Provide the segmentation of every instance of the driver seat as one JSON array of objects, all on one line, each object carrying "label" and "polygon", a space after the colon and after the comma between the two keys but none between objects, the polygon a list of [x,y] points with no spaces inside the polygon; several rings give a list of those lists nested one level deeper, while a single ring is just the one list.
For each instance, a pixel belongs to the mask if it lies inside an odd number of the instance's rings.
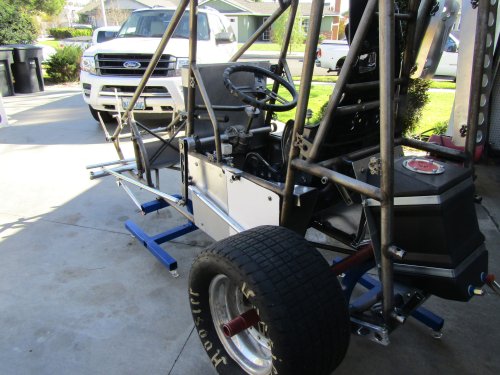
[{"label": "driver seat", "polygon": [[[218,121],[218,127],[221,135],[228,129],[233,126],[240,125],[245,126],[248,122],[248,117],[245,111],[246,105],[228,91],[224,85],[223,78],[223,73],[225,69],[238,63],[222,63],[218,64],[201,64],[197,65],[200,72],[201,78]],[[198,86],[197,85],[195,97],[195,112],[193,128],[194,135],[201,138],[206,137],[214,136],[213,126],[209,118],[207,110]],[[253,73],[239,72],[234,74],[234,81],[237,86],[255,86],[255,79]],[[183,69],[182,76],[185,105],[187,109],[188,85],[188,69]],[[258,117],[253,120],[252,129],[263,127],[265,120],[264,114],[262,111]],[[266,69],[270,68],[270,62],[256,62],[250,63],[246,62],[245,65],[256,65]]]}]

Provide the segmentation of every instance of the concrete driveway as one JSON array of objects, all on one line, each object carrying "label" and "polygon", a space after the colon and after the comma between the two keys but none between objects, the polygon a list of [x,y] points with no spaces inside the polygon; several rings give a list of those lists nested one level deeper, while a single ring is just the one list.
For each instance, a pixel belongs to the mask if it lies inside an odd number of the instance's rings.
[{"label": "concrete driveway", "polygon": [[[91,182],[85,169],[86,164],[116,159],[113,147],[104,141],[101,129],[91,117],[80,95],[78,87],[50,87],[43,93],[4,98],[10,125],[0,129],[0,162],[2,172],[0,191],[0,374],[117,374],[193,374],[208,375],[214,372],[193,328],[187,296],[187,278],[192,258],[212,241],[201,232],[194,232],[167,245],[170,253],[178,259],[180,278],[175,278],[125,230],[123,223],[131,217],[148,232],[154,234],[183,222],[183,218],[172,209],[142,217],[128,198],[116,185],[112,177]],[[500,298],[489,295],[466,304],[444,301],[434,297],[425,305],[447,319],[442,340],[432,339],[428,329],[411,319],[391,336],[392,344],[385,348],[353,336],[347,357],[336,373],[341,374],[500,374],[500,334],[498,316]],[[499,257],[500,169],[496,166],[479,166],[478,189],[484,198],[484,207],[478,206],[479,219],[491,256],[491,271],[500,275]],[[179,175],[174,172],[163,177],[162,189],[171,193],[179,192]],[[145,201],[153,197],[140,194]]]}]

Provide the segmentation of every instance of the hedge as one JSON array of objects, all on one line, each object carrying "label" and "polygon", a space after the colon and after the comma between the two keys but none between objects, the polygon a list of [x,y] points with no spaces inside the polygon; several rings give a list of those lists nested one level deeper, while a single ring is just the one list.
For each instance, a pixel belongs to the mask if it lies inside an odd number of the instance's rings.
[{"label": "hedge", "polygon": [[92,36],[93,30],[91,29],[78,29],[66,27],[61,27],[59,28],[51,28],[49,31],[51,36],[55,38],[56,39],[63,39],[82,36]]}]

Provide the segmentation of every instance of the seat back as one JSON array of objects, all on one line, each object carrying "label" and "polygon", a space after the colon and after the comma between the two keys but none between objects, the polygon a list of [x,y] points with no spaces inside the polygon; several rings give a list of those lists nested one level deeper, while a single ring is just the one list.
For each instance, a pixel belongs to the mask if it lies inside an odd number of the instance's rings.
[{"label": "seat back", "polygon": [[[221,134],[230,126],[241,125],[245,126],[248,122],[248,117],[245,112],[245,104],[239,99],[231,94],[224,85],[223,78],[223,73],[225,69],[238,63],[221,63],[219,64],[202,64],[198,65],[203,84],[208,95],[211,104],[214,108],[216,116],[219,120],[218,127]],[[214,135],[213,126],[209,118],[199,87],[197,86],[195,97],[195,116],[193,127],[194,135],[202,138]],[[231,80],[237,86],[255,86],[255,78],[253,73],[238,72],[231,76]],[[185,102],[187,107],[188,70],[183,68],[183,85]],[[262,111],[259,116],[253,120],[252,128],[258,128],[264,126],[264,115]],[[253,62],[244,64],[257,65],[264,68],[269,69],[269,62]],[[221,109],[217,106],[232,107],[231,109]]]}]

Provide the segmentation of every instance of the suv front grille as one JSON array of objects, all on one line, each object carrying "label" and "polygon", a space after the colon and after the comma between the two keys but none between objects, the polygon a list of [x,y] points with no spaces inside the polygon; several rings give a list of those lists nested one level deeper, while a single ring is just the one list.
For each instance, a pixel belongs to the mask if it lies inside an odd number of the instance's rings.
[{"label": "suv front grille", "polygon": [[[97,74],[102,75],[116,75],[136,77],[144,76],[143,75],[152,58],[153,54],[97,54],[96,59],[96,64]],[[176,61],[176,57],[169,55],[162,55],[152,75],[154,77],[163,77],[175,75]]]}]

